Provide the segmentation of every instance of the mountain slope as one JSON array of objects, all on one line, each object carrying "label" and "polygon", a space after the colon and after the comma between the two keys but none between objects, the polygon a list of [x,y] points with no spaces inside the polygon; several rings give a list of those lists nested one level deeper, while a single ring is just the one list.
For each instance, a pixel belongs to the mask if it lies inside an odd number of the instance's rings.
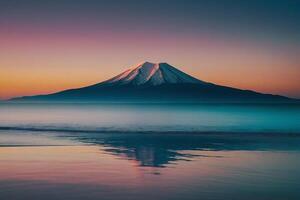
[{"label": "mountain slope", "polygon": [[290,102],[294,100],[286,97],[275,95],[257,93],[257,92],[221,86],[199,80],[177,69],[166,63],[156,63],[144,62],[127,70],[120,74],[106,81],[86,87],[76,89],[72,89],[52,94],[27,97],[16,98],[12,100],[45,101],[112,101],[121,102],[125,101],[134,102]]}]

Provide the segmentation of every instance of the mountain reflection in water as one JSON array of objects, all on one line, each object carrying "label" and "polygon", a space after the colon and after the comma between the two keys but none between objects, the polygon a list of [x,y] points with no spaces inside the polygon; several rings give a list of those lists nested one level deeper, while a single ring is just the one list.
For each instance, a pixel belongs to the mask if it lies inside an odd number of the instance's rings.
[{"label": "mountain reflection in water", "polygon": [[209,133],[128,133],[101,133],[30,131],[2,130],[0,134],[0,199],[9,199],[13,200],[28,199],[63,200],[67,199],[86,200],[98,199],[111,200],[121,199],[136,200],[143,199],[147,200],[158,199],[187,200],[210,199],[219,200],[235,198],[245,200],[280,200],[284,199],[299,200],[300,158],[300,136],[281,134],[267,134]]},{"label": "mountain reflection in water", "polygon": [[[149,133],[145,134],[133,133],[125,133],[103,134],[99,133],[73,134],[67,133],[69,134],[63,136],[85,143],[102,146],[107,153],[118,156],[124,159],[134,160],[138,161],[140,166],[165,167],[169,164],[176,164],[179,160],[192,161],[194,157],[199,157],[203,156],[207,157],[211,157],[211,155],[199,154],[194,150],[205,151],[241,151],[245,150],[250,151],[263,151],[270,150],[275,151],[296,150],[300,150],[300,137],[297,135],[255,134],[236,134],[222,133],[218,134],[212,133],[203,134],[163,133]],[[217,158],[222,157],[213,155]]]}]

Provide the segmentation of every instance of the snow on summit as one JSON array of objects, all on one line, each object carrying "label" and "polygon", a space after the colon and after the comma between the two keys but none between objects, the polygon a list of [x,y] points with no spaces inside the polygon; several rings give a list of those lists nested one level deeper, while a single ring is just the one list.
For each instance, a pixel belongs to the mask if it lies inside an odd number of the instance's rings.
[{"label": "snow on summit", "polygon": [[144,85],[144,84],[151,85],[171,84],[180,83],[200,83],[204,84],[205,82],[199,80],[185,73],[166,63],[156,63],[144,62],[132,67],[120,74],[104,82],[107,83],[119,84],[123,85],[125,84]]}]

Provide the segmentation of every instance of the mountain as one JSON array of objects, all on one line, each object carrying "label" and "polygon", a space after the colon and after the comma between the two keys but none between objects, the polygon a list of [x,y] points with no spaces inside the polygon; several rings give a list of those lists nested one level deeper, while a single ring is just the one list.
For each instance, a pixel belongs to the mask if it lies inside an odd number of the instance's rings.
[{"label": "mountain", "polygon": [[290,102],[295,100],[283,96],[260,93],[248,90],[244,90],[228,87],[218,85],[200,80],[189,75],[166,63],[155,63],[145,62],[132,67],[120,74],[106,81],[93,85],[81,88],[65,90],[54,94],[21,97],[12,99],[13,100],[40,101],[98,101],[121,102]]}]

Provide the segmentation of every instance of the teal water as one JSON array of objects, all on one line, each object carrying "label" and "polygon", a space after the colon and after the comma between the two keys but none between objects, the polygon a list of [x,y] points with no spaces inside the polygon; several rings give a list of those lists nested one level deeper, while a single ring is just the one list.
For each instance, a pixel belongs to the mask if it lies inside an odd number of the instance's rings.
[{"label": "teal water", "polygon": [[261,104],[191,104],[187,105],[179,104],[82,104],[62,104],[0,104],[0,127],[20,128],[55,129],[59,130],[116,131],[176,131],[199,132],[259,132],[282,133],[300,133],[300,104],[275,104],[271,105]]},{"label": "teal water", "polygon": [[154,199],[221,200],[226,199],[249,200],[296,200],[300,199],[300,106],[281,104],[272,105],[258,104],[192,104],[186,105],[176,104],[19,104],[0,104],[0,199],[21,200],[34,199],[57,200],[72,199],[79,200],[83,199],[91,200],[95,199],[114,200],[124,199],[137,200],[141,199],[150,200]]}]

